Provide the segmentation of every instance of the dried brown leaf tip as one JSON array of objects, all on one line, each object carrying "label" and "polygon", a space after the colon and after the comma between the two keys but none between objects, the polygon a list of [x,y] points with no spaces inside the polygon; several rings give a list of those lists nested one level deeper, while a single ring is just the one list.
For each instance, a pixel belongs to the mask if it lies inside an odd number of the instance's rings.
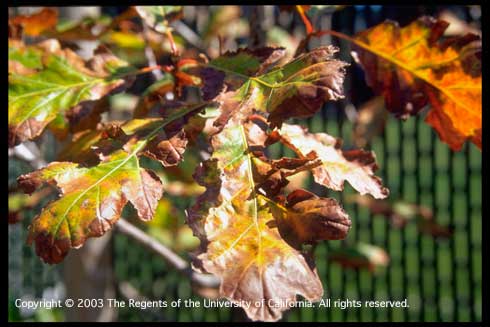
[{"label": "dried brown leaf tip", "polygon": [[377,168],[375,156],[373,152],[361,150],[349,150],[347,151],[339,149],[339,143],[337,139],[325,133],[309,133],[303,126],[284,124],[278,132],[280,141],[293,150],[300,158],[304,158],[314,153],[322,162],[321,166],[311,169],[316,182],[334,190],[339,191],[343,190],[344,181],[348,181],[355,190],[362,194],[370,194],[374,197],[379,199],[386,198],[389,194],[389,190],[383,186],[380,178],[374,175]]},{"label": "dried brown leaf tip", "polygon": [[466,140],[473,142],[481,149],[482,108],[481,77],[481,41],[479,36],[471,33],[441,41],[441,37],[448,26],[447,22],[429,17],[423,17],[402,28],[393,21],[388,21],[361,32],[355,36],[357,58],[365,70],[367,82],[376,93],[384,97],[387,109],[398,117],[405,118],[419,113],[428,103],[431,107],[425,121],[434,128],[443,142],[447,143],[453,150],[460,150]]},{"label": "dried brown leaf tip", "polygon": [[287,196],[286,213],[279,218],[279,227],[282,235],[290,235],[286,238],[294,237],[297,244],[308,243],[314,243],[323,240],[340,240],[346,237],[351,225],[349,217],[335,199],[329,198],[321,198],[312,193],[301,189],[292,192]]}]

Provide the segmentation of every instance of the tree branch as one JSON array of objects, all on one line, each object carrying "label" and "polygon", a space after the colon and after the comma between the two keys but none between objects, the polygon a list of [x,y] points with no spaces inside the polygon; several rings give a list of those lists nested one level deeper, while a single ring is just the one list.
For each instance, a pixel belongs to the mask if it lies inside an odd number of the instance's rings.
[{"label": "tree branch", "polygon": [[8,148],[9,155],[26,162],[31,165],[35,169],[39,169],[47,165],[46,161],[42,158],[41,153],[37,145],[33,142],[24,142],[12,148]]},{"label": "tree branch", "polygon": [[218,287],[220,283],[214,276],[198,273],[193,271],[189,263],[164,245],[127,221],[121,218],[115,226],[118,231],[126,235],[160,256],[168,263],[192,281],[206,287]]},{"label": "tree branch", "polygon": [[[149,30],[145,23],[143,26],[144,30],[143,33],[146,45],[144,51],[149,66],[157,66],[157,61],[154,53],[148,40],[148,36]],[[157,81],[163,78],[163,73],[159,70],[153,70],[152,73]]]},{"label": "tree branch", "polygon": [[170,24],[175,30],[181,36],[190,44],[202,52],[205,52],[205,48],[203,44],[203,42],[199,35],[197,34],[183,22],[179,20],[178,20],[176,21],[175,21]]}]

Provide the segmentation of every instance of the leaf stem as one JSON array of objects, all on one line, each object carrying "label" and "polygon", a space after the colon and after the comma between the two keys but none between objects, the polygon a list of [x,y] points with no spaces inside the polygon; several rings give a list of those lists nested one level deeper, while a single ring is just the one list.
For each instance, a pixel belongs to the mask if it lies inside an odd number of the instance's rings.
[{"label": "leaf stem", "polygon": [[166,30],[166,34],[169,40],[170,45],[172,53],[172,55],[177,56],[179,56],[179,54],[175,41],[173,37],[172,32],[170,27],[167,27]]},{"label": "leaf stem", "polygon": [[295,7],[301,18],[305,26],[307,34],[310,34],[314,32],[314,29],[302,6],[300,5],[296,5]]}]

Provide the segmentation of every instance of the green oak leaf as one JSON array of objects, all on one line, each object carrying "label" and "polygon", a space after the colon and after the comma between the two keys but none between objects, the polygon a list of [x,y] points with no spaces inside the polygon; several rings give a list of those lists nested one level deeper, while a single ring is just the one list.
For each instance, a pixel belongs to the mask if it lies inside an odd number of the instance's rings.
[{"label": "green oak leaf", "polygon": [[[121,73],[131,70],[127,63],[117,58],[100,47],[96,52],[94,56],[88,63],[69,49],[62,49],[58,41],[54,40],[47,40],[40,44],[31,46],[25,46],[18,43],[9,43],[9,78],[8,101],[9,146],[13,146],[26,140],[32,139],[40,135],[48,124],[52,123],[53,131],[60,136],[66,135],[67,124],[65,118],[70,109],[77,108],[74,115],[81,114],[86,118],[93,111],[94,117],[88,119],[94,126],[98,121],[98,110],[94,110],[94,101],[102,98],[125,84],[125,80],[121,78]],[[79,120],[72,115],[71,120]]]}]

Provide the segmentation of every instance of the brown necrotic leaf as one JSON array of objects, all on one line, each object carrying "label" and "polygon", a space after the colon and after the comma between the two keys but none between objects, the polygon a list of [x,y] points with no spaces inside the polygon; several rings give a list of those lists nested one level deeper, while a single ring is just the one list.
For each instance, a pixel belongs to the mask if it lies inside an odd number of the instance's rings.
[{"label": "brown necrotic leaf", "polygon": [[161,133],[150,142],[147,150],[143,153],[153,159],[159,160],[164,167],[177,165],[183,158],[183,154],[185,150],[187,143],[184,130],[179,132],[169,137],[166,133]]},{"label": "brown necrotic leaf", "polygon": [[225,123],[231,115],[237,115],[245,119],[255,110],[268,114],[268,119],[273,126],[280,126],[282,122],[290,118],[305,118],[314,115],[326,101],[339,99],[343,97],[343,84],[346,63],[332,58],[338,49],[332,46],[326,46],[317,48],[305,54],[300,55],[284,65],[273,69],[267,73],[243,79],[248,76],[231,71],[229,67],[219,67],[216,63],[211,67],[220,70],[227,76],[233,76],[241,82],[239,89],[220,94],[216,99],[221,105],[222,116],[217,120],[221,124]]},{"label": "brown necrotic leaf", "polygon": [[28,243],[35,242],[37,255],[50,264],[61,262],[71,248],[77,248],[83,245],[87,238],[100,236],[107,232],[120,217],[122,210],[129,200],[136,209],[141,220],[151,219],[162,193],[162,185],[160,180],[154,173],[140,167],[135,152],[130,153],[120,150],[107,157],[95,167],[89,168],[79,167],[76,163],[64,162],[53,162],[44,168],[28,174],[20,176],[18,180],[20,187],[30,194],[43,183],[49,183],[57,186],[62,194],[60,198],[48,204],[30,225]]},{"label": "brown necrotic leaf", "polygon": [[283,215],[278,214],[279,227],[281,234],[285,239],[292,239],[299,244],[306,243],[314,243],[323,240],[340,240],[346,237],[351,225],[351,221],[346,213],[340,206],[336,200],[331,198],[321,198],[305,190],[299,189],[290,193],[287,198],[287,210],[281,210],[287,214]]},{"label": "brown necrotic leaf", "polygon": [[[207,189],[188,213],[188,222],[194,233],[201,241],[201,251],[194,265],[221,278],[220,295],[243,307],[249,317],[254,320],[273,321],[279,320],[287,307],[273,304],[296,301],[297,294],[311,301],[319,300],[323,293],[321,282],[307,255],[301,252],[301,244],[314,242],[326,239],[339,239],[345,237],[350,225],[348,217],[336,201],[317,197],[305,191],[296,191],[289,195],[287,204],[271,198],[281,187],[284,177],[279,170],[266,171],[271,164],[258,157],[266,139],[265,132],[253,122],[240,123],[232,118],[222,131],[212,137],[213,157],[199,165],[194,178]],[[263,187],[268,178],[276,179],[276,187]]]},{"label": "brown necrotic leaf", "polygon": [[385,99],[387,109],[398,117],[405,118],[416,114],[428,104],[431,108],[425,121],[434,128],[443,142],[447,143],[453,150],[460,150],[465,140],[470,140],[481,149],[482,107],[481,84],[481,44],[479,35],[471,34],[450,38],[443,42],[439,40],[448,26],[446,22],[428,17],[423,17],[400,29],[397,23],[388,21],[357,34],[353,40],[355,44],[355,57],[365,69],[367,82],[377,94],[382,95]]},{"label": "brown necrotic leaf", "polygon": [[375,156],[373,152],[361,150],[349,150],[347,151],[339,149],[340,145],[338,140],[328,134],[322,133],[310,133],[303,127],[296,125],[283,124],[277,134],[272,134],[287,146],[294,150],[300,158],[315,155],[321,160],[322,165],[311,169],[316,182],[337,191],[343,190],[344,181],[347,180],[352,186],[355,189],[362,194],[369,194],[378,199],[388,197],[389,191],[383,186],[380,178],[373,174],[377,167]]},{"label": "brown necrotic leaf", "polygon": [[[48,124],[61,136],[66,135],[64,131],[68,127],[64,116],[70,109],[75,108],[69,116],[70,121],[77,123],[83,122],[83,126],[93,127],[98,121],[97,117],[101,108],[95,105],[95,101],[100,99],[112,92],[119,91],[126,81],[118,77],[122,72],[130,69],[126,63],[109,53],[103,48],[98,48],[90,61],[86,62],[69,49],[62,49],[58,41],[54,40],[48,40],[34,46],[23,46],[19,49],[14,48],[20,43],[9,43],[9,67],[11,61],[16,62],[32,70],[32,73],[15,69],[9,74],[9,88],[8,92],[9,106],[8,110],[9,136],[9,146],[13,146],[19,143],[39,136]],[[80,126],[74,125],[74,131],[80,130]]]},{"label": "brown necrotic leaf", "polygon": [[329,259],[340,264],[343,268],[358,269],[366,268],[373,273],[379,268],[385,267],[389,264],[390,258],[387,252],[380,247],[374,245],[363,243],[356,243],[358,244],[343,247],[333,251],[329,255]]},{"label": "brown necrotic leaf", "polygon": [[202,80],[202,86],[203,99],[207,101],[213,99],[226,88],[233,90],[237,89],[250,77],[262,74],[279,60],[285,56],[285,49],[281,48],[265,47],[256,49],[241,48],[236,51],[231,52],[227,52],[207,63],[205,67],[200,70],[200,76]]},{"label": "brown necrotic leaf", "polygon": [[[168,125],[161,129],[148,143],[143,150],[142,154],[156,160],[160,161],[164,167],[167,167],[177,165],[183,158],[183,154],[187,145],[187,141],[182,123],[180,124]],[[165,119],[153,118],[148,118],[146,119],[133,119],[121,126],[122,131],[128,135],[134,136],[138,138],[144,138],[162,124]]]}]

